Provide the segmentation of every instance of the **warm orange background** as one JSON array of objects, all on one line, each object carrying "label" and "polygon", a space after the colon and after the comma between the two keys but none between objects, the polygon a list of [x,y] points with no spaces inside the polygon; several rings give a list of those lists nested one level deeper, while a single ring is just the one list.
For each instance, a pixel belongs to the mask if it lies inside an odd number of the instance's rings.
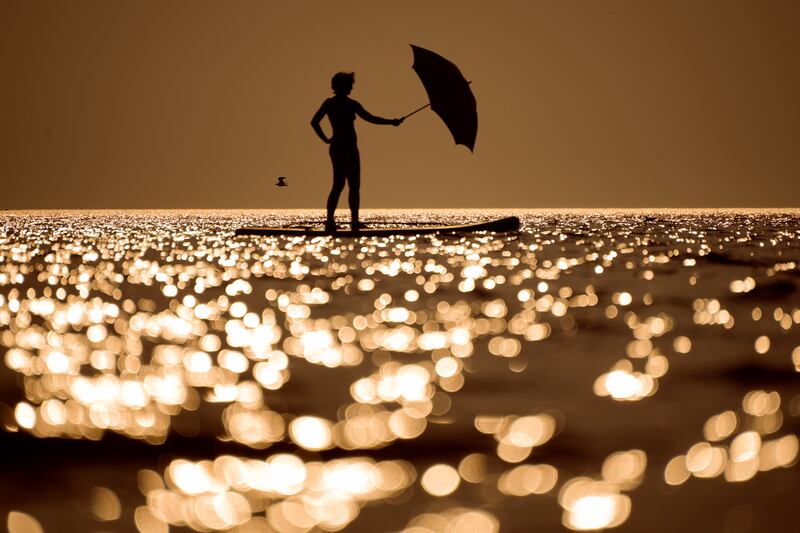
[{"label": "warm orange background", "polygon": [[[50,1],[4,0],[0,5],[0,208],[265,207],[323,207],[331,179],[327,152],[308,122],[329,91],[329,77],[338,70],[356,70],[355,97],[373,114],[396,117],[427,102],[421,85],[411,68],[410,42],[436,51],[460,65],[478,100],[479,131],[474,155],[453,144],[447,130],[429,110],[396,128],[359,123],[363,170],[362,207],[596,207],[797,206],[800,189],[800,4],[796,1],[570,1],[566,2],[376,1]],[[279,189],[272,185],[278,175],[286,175],[291,187]]]}]

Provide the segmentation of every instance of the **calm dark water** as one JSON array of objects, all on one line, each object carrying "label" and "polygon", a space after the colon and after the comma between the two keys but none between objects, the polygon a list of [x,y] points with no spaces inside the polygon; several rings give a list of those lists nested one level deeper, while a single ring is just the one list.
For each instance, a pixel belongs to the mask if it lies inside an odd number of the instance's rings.
[{"label": "calm dark water", "polygon": [[800,427],[800,212],[796,211],[367,211],[368,224],[459,223],[515,214],[524,221],[520,233],[356,239],[233,237],[238,226],[322,223],[320,211],[5,212],[0,217],[0,403],[2,475],[0,509],[10,531],[165,531],[169,530],[487,532],[615,529],[619,531],[795,531],[800,523],[797,434]]}]

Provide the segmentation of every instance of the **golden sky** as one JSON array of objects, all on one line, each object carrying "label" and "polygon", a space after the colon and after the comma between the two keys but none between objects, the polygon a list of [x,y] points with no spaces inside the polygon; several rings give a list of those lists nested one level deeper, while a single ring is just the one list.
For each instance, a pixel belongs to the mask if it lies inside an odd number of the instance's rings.
[{"label": "golden sky", "polygon": [[[327,150],[308,124],[321,102],[330,95],[330,76],[340,70],[356,71],[355,97],[370,113],[390,118],[408,113],[428,100],[413,69],[409,42],[434,50],[456,63],[469,81],[478,102],[479,128],[474,154],[455,144],[446,128],[430,109],[411,117],[400,128],[357,123],[362,161],[362,207],[787,207],[800,205],[800,3],[793,1],[507,1],[197,1],[188,2],[83,0],[72,2],[8,0],[0,3],[0,208],[323,208],[332,178]],[[276,176],[286,176],[290,187],[275,188]]]}]

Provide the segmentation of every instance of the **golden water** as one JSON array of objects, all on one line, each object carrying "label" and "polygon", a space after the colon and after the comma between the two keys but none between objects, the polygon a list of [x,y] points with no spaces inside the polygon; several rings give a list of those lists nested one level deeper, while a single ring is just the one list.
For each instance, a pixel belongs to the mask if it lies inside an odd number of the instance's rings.
[{"label": "golden water", "polygon": [[517,213],[524,222],[520,233],[356,239],[233,237],[234,228],[244,225],[273,225],[322,220],[317,211],[243,212],[6,212],[0,215],[0,411],[6,445],[1,509],[11,531],[62,530],[167,531],[167,527],[204,531],[234,528],[238,531],[509,531],[616,528],[620,531],[704,531],[791,530],[800,517],[792,504],[800,492],[797,476],[800,348],[800,213],[796,211],[558,211],[419,211],[367,211],[367,223],[455,223]]}]

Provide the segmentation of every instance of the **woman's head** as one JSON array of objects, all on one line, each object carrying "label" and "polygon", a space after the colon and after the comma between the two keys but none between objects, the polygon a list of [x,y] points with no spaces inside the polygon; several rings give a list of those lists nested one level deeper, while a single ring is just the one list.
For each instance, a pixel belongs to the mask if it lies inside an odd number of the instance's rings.
[{"label": "woman's head", "polygon": [[331,86],[335,94],[348,95],[351,91],[354,84],[355,76],[353,72],[338,72],[331,78]]}]

